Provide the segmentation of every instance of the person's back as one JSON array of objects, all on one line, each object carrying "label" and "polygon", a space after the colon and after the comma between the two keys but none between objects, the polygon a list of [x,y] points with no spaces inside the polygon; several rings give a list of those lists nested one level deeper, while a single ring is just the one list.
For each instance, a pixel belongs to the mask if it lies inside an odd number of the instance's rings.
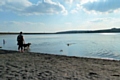
[{"label": "person's back", "polygon": [[19,42],[23,42],[23,38],[22,34],[19,34],[17,38],[18,43]]}]

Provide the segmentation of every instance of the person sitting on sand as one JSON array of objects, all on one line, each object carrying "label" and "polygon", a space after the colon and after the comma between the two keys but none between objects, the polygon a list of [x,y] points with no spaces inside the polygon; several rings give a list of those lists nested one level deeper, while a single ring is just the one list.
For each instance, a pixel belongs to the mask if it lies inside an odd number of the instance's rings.
[{"label": "person sitting on sand", "polygon": [[24,40],[22,33],[21,31],[20,34],[17,36],[17,40],[18,44],[17,42],[18,47],[18,51],[23,52],[24,52],[23,46]]}]

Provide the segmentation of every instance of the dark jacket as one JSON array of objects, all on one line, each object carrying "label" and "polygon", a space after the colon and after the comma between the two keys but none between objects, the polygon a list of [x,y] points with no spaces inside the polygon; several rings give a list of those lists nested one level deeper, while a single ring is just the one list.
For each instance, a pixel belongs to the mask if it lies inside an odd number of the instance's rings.
[{"label": "dark jacket", "polygon": [[19,34],[17,37],[18,45],[23,45],[23,43],[24,39],[22,34]]}]

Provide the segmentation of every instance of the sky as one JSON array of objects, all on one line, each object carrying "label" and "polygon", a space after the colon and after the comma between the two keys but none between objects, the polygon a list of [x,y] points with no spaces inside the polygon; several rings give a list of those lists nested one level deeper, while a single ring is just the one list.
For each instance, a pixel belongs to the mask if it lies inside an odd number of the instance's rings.
[{"label": "sky", "polygon": [[105,29],[116,28],[120,28],[120,0],[0,0],[0,32],[18,32],[22,31],[25,32],[55,32],[73,30],[92,30]]}]

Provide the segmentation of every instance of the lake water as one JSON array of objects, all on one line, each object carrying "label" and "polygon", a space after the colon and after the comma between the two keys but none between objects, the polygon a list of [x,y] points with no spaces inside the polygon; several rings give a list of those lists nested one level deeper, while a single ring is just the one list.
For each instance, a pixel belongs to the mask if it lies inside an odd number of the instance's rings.
[{"label": "lake water", "polygon": [[[99,33],[95,34],[95,33],[93,34],[59,34],[41,35],[24,35],[25,41],[26,43],[30,42],[32,45],[30,47],[30,52],[34,52],[47,53],[52,54],[65,55],[72,56],[85,57],[100,58],[115,59],[120,60],[120,34],[118,33]],[[17,50],[17,40],[16,42],[17,35],[0,35],[0,46],[4,47],[1,49],[13,50]],[[3,45],[3,39],[5,39],[6,43],[7,44]],[[69,46],[67,45],[68,43],[69,45]]]}]

